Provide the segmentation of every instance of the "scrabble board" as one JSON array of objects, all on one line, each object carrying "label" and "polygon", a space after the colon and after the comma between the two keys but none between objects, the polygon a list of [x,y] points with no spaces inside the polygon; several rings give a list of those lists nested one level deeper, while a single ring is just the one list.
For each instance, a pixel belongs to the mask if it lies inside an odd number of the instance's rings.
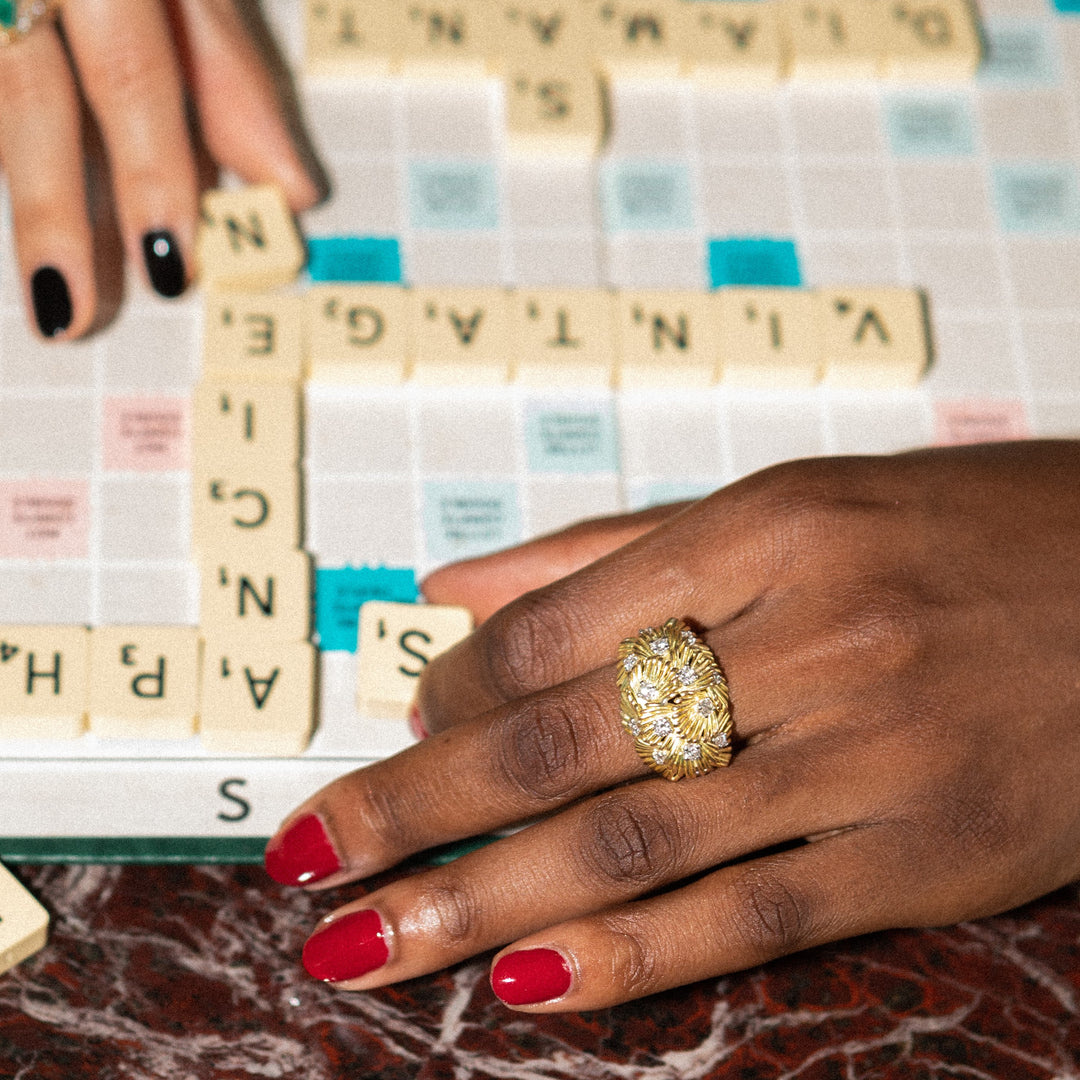
[{"label": "scrabble board", "polygon": [[[1080,18],[1075,0],[984,0],[979,9],[987,53],[974,80],[816,79],[721,87],[663,73],[615,72],[610,85],[610,131],[602,147],[522,151],[508,145],[505,84],[487,72],[357,76],[345,70],[304,70],[304,6],[293,0],[267,0],[263,8],[295,79],[306,127],[332,184],[332,198],[301,219],[310,266],[291,289],[299,296],[335,276],[435,290],[498,286],[702,291],[732,286],[921,288],[930,299],[932,364],[913,388],[608,387],[600,385],[359,385],[315,376],[304,385],[304,542],[315,563],[318,723],[310,746],[295,758],[222,753],[198,739],[145,739],[126,721],[106,736],[0,739],[0,857],[7,859],[256,860],[281,816],[336,775],[406,747],[413,738],[402,718],[357,715],[357,608],[367,598],[411,603],[427,570],[593,516],[701,494],[772,463],[808,455],[894,451],[922,445],[1037,436],[1080,436]],[[121,314],[98,336],[61,347],[36,342],[25,324],[6,203],[0,226],[0,625],[196,627],[200,620],[200,568],[192,553],[192,418],[210,309],[200,289],[167,303],[130,284]]]}]

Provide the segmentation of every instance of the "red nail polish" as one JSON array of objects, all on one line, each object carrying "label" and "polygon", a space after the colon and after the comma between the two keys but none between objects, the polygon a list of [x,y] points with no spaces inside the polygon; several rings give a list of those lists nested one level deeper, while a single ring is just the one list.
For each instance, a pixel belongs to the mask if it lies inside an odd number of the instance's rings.
[{"label": "red nail polish", "polygon": [[388,960],[389,950],[385,940],[382,919],[374,910],[363,910],[342,916],[318,931],[308,940],[303,950],[303,964],[308,973],[314,978],[333,983],[357,978],[382,966]]},{"label": "red nail polish", "polygon": [[545,948],[521,950],[507,954],[496,963],[492,972],[491,981],[494,992],[505,1003],[511,1005],[531,1005],[559,998],[569,990],[572,979],[571,969],[565,958],[557,951]]},{"label": "red nail polish", "polygon": [[429,738],[429,733],[422,722],[418,705],[414,703],[410,711],[408,719],[410,728],[416,738],[421,741]]},{"label": "red nail polish", "polygon": [[300,818],[285,831],[272,839],[268,845],[265,854],[265,868],[272,878],[282,884],[295,886],[314,883],[341,869],[341,864],[319,817],[312,814]]}]

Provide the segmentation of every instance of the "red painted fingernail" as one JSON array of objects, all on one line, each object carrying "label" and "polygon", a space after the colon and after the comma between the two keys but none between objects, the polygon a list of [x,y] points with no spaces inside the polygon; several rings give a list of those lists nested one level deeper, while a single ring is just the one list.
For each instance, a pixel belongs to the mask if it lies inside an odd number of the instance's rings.
[{"label": "red painted fingernail", "polygon": [[410,728],[417,739],[422,741],[428,738],[430,733],[428,732],[421,719],[418,705],[414,703],[410,711],[408,720]]},{"label": "red painted fingernail", "polygon": [[374,910],[363,910],[342,916],[318,931],[308,940],[303,950],[303,964],[307,972],[314,978],[333,983],[357,978],[382,966],[388,960],[389,950],[385,940],[382,919]]},{"label": "red painted fingernail", "polygon": [[571,967],[561,953],[551,949],[539,948],[522,950],[507,954],[496,963],[492,972],[491,981],[494,992],[507,1005],[531,1005],[559,998],[569,990],[572,979]]},{"label": "red painted fingernail", "polygon": [[328,837],[322,822],[318,816],[312,814],[300,818],[285,831],[272,839],[266,848],[265,857],[265,867],[270,876],[280,883],[287,885],[307,885],[318,881],[341,869],[341,863]]}]

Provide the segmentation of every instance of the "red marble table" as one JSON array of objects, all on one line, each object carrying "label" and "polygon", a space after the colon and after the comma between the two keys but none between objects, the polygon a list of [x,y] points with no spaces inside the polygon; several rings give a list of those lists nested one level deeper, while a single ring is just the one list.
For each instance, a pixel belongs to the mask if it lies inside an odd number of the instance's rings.
[{"label": "red marble table", "polygon": [[496,1000],[487,983],[487,958],[381,992],[347,995],[308,980],[296,962],[307,930],[321,914],[347,899],[349,891],[311,896],[278,888],[256,867],[158,867],[45,866],[15,868],[55,917],[47,949],[0,979],[0,1077],[33,1080],[247,1079],[320,1080],[342,1077],[559,1080],[669,1080],[717,1076],[741,1080],[941,1077],[1058,1080],[1080,1077],[1080,894],[1072,887],[1002,917],[943,930],[894,932],[850,941],[599,1013],[540,1017],[510,1013]]}]

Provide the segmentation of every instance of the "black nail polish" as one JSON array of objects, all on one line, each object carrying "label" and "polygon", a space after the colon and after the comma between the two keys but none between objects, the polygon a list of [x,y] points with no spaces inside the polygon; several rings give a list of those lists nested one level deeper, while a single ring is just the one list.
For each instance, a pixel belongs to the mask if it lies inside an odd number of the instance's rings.
[{"label": "black nail polish", "polygon": [[178,245],[173,235],[167,231],[152,231],[143,236],[143,252],[149,278],[155,290],[161,295],[167,298],[175,298],[183,292],[186,284],[184,262]]},{"label": "black nail polish", "polygon": [[55,267],[46,266],[38,269],[33,275],[31,281],[31,291],[35,315],[41,334],[46,337],[53,337],[65,331],[71,324],[73,313],[71,297],[64,277]]}]

